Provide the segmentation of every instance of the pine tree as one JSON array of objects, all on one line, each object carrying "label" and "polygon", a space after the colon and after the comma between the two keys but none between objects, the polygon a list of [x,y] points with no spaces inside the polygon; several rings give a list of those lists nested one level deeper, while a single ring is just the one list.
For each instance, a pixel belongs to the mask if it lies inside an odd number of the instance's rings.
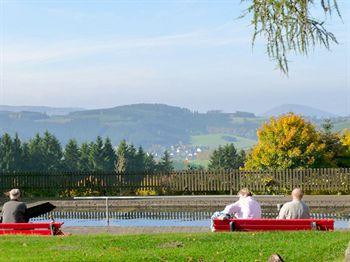
[{"label": "pine tree", "polygon": [[92,170],[92,168],[90,162],[90,145],[87,143],[82,143],[80,149],[79,165],[78,167],[79,171],[84,172],[88,172]]},{"label": "pine tree", "polygon": [[13,156],[14,166],[12,171],[21,171],[23,168],[22,152],[21,141],[19,138],[17,132],[13,141],[12,148],[12,152]]},{"label": "pine tree", "polygon": [[47,167],[47,166],[45,162],[44,154],[42,144],[42,139],[38,133],[37,133],[34,138],[30,139],[28,145],[28,154],[29,158],[28,167],[28,171],[45,171]]},{"label": "pine tree", "polygon": [[2,137],[0,137],[0,172],[1,172],[5,171],[3,169],[3,162],[5,154],[5,152],[3,148],[2,141]]},{"label": "pine tree", "polygon": [[128,146],[125,140],[122,140],[119,145],[117,149],[117,160],[116,171],[120,173],[125,173],[127,172],[128,160]]},{"label": "pine tree", "polygon": [[152,154],[147,154],[145,155],[144,164],[144,172],[147,173],[152,173],[156,172],[157,168],[157,164]]},{"label": "pine tree", "polygon": [[106,172],[112,172],[115,170],[116,162],[116,154],[110,139],[107,137],[104,142],[103,151],[103,171]]},{"label": "pine tree", "polygon": [[220,162],[223,162],[222,155],[223,150],[222,146],[220,146],[215,150],[214,150],[210,158],[208,167],[210,171],[211,170],[220,170],[224,169],[223,166],[224,165]]},{"label": "pine tree", "polygon": [[1,154],[0,165],[0,171],[5,172],[11,172],[14,170],[15,166],[13,152],[13,143],[11,138],[9,134],[7,133],[6,133],[1,137],[0,144],[0,150]]},{"label": "pine tree", "polygon": [[62,167],[62,163],[63,155],[62,149],[60,143],[56,137],[47,131],[46,131],[42,140],[42,147],[44,155],[44,162],[46,166],[45,170],[49,171],[60,171]]},{"label": "pine tree", "polygon": [[99,172],[103,171],[104,167],[104,162],[103,145],[103,141],[101,137],[99,136],[98,136],[95,143],[91,143],[91,146],[89,158],[93,171],[98,172]]},{"label": "pine tree", "polygon": [[241,149],[238,154],[237,163],[238,161],[238,168],[243,167],[246,160],[246,152],[242,149]]},{"label": "pine tree", "polygon": [[146,165],[145,167],[146,154],[141,146],[140,146],[137,151],[135,158],[135,172],[138,173],[145,173],[146,170],[145,169]]},{"label": "pine tree", "polygon": [[64,154],[64,170],[68,171],[69,172],[75,172],[79,171],[79,167],[80,153],[78,145],[76,141],[71,139],[71,141],[70,139],[65,147]]},{"label": "pine tree", "polygon": [[166,150],[158,165],[159,167],[159,171],[165,173],[169,173],[173,171],[174,170],[173,163],[171,160],[171,158],[169,152]]},{"label": "pine tree", "polygon": [[127,173],[131,173],[133,174],[137,173],[138,169],[137,162],[137,152],[135,146],[132,144],[128,146],[127,151],[127,160],[128,158],[126,171]]},{"label": "pine tree", "polygon": [[25,171],[25,172],[30,170],[30,156],[28,144],[24,142],[21,146],[21,171]]},{"label": "pine tree", "polygon": [[221,170],[238,169],[238,168],[243,166],[245,155],[244,151],[241,150],[238,154],[237,151],[233,144],[232,143],[224,146],[219,146],[219,148],[215,150],[214,151],[210,159],[209,168],[211,170]]}]

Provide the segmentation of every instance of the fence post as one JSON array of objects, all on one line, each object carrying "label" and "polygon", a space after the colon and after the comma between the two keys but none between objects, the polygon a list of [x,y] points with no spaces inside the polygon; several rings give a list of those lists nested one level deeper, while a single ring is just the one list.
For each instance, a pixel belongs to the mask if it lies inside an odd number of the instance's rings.
[{"label": "fence post", "polygon": [[106,208],[106,216],[107,226],[109,226],[109,199],[110,198],[106,197],[106,202],[105,200]]}]

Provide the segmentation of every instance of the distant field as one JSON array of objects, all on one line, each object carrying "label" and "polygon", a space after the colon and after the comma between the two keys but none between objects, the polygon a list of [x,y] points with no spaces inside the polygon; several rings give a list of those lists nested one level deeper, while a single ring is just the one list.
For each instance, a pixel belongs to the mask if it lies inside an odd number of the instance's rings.
[{"label": "distant field", "polygon": [[236,124],[256,124],[257,126],[261,126],[262,124],[268,120],[268,118],[262,117],[249,118],[243,117],[232,117],[231,119],[231,123]]},{"label": "distant field", "polygon": [[202,159],[198,159],[190,161],[190,163],[198,166],[203,166],[201,167],[207,168],[209,164],[210,161],[206,159],[200,160]]},{"label": "distant field", "polygon": [[210,149],[214,149],[221,145],[224,145],[229,143],[233,143],[237,148],[242,149],[247,149],[251,147],[255,144],[257,143],[257,141],[233,135],[225,134],[219,133],[221,134],[214,134],[204,135],[192,136],[191,139],[191,144],[198,146],[206,146],[210,148]]},{"label": "distant field", "polygon": [[350,120],[345,121],[339,122],[334,124],[334,130],[339,131],[343,131],[345,129],[349,129],[350,131]]}]

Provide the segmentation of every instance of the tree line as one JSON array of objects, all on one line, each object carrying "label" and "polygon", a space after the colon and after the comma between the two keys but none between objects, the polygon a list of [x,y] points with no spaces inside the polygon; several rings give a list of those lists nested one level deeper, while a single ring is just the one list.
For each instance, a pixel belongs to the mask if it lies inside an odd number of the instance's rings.
[{"label": "tree line", "polygon": [[287,169],[314,168],[345,168],[350,167],[350,131],[338,132],[333,132],[333,126],[330,120],[325,120],[320,130],[314,124],[300,116],[292,113],[288,113],[277,118],[272,118],[267,122],[263,124],[257,132],[258,140],[257,144],[250,150],[237,152],[233,144],[222,146],[215,150],[211,156],[209,167],[210,170],[235,169],[240,168],[248,170]]},{"label": "tree line", "polygon": [[171,172],[174,168],[170,155],[166,150],[160,160],[156,161],[152,154],[147,154],[141,146],[137,148],[132,144],[128,144],[125,140],[121,141],[118,147],[115,150],[109,138],[103,139],[98,136],[94,142],[79,144],[73,139],[69,140],[63,149],[57,138],[52,134],[47,131],[43,135],[37,134],[27,142],[22,142],[17,134],[12,138],[7,132],[0,137],[0,172],[98,172],[106,172],[139,173],[166,172]]},{"label": "tree line", "polygon": [[[285,169],[312,168],[323,168],[350,167],[350,131],[346,129],[343,133],[333,132],[333,125],[329,120],[325,121],[322,129],[318,129],[314,124],[298,115],[291,113],[276,118],[272,118],[261,126],[257,133],[259,142],[251,149],[246,151],[242,150],[238,151],[233,144],[222,145],[212,152],[208,166],[209,170],[245,169],[250,170]],[[105,172],[136,173],[170,172],[175,169],[169,153],[165,151],[161,159],[157,161],[141,147],[136,148],[133,144],[129,144],[123,139],[115,150],[109,138],[103,139],[98,136],[94,142],[79,144],[74,140],[69,140],[64,149],[54,135],[46,131],[42,137],[38,134],[27,142],[22,142],[16,134],[13,139],[7,132],[0,139],[0,172],[19,172],[23,171],[36,172],[55,172],[59,171],[72,172]],[[204,169],[204,167],[190,164],[186,167],[190,170]]]}]

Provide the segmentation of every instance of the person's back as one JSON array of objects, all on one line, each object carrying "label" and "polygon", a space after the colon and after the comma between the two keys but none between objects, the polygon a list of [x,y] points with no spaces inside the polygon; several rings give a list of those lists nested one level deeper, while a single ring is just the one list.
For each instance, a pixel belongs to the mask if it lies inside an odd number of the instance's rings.
[{"label": "person's back", "polygon": [[293,201],[285,203],[282,207],[279,214],[278,218],[281,219],[305,219],[310,218],[309,210],[308,206],[302,201],[294,200]]},{"label": "person's back", "polygon": [[237,214],[237,218],[247,219],[252,218],[261,218],[261,208],[259,202],[256,201],[253,197],[249,196],[244,198],[243,198],[239,201],[241,201],[241,210],[240,215],[238,212]]},{"label": "person's back", "polygon": [[261,218],[261,209],[260,205],[255,199],[250,196],[245,196],[247,197],[242,197],[236,202],[230,205],[226,206],[225,211],[224,209],[223,213],[234,215],[237,218],[245,219],[252,218]]},{"label": "person's back", "polygon": [[26,205],[24,202],[20,202],[15,200],[11,200],[7,202],[3,206],[2,210],[2,214],[3,218],[2,222],[5,223],[24,223],[26,222],[25,217]]},{"label": "person's back", "polygon": [[233,217],[240,219],[256,219],[261,218],[261,208],[259,202],[254,199],[251,192],[247,188],[243,188],[238,192],[239,200],[232,204],[226,206],[224,210],[220,212],[216,212],[212,215],[211,220],[211,224],[210,229],[215,232],[214,223],[214,219],[222,220],[227,219]]},{"label": "person's back", "polygon": [[17,189],[13,189],[9,192],[9,196],[11,200],[7,202],[3,205],[2,212],[2,223],[23,223],[27,222],[25,216],[25,214],[27,207],[25,203],[19,201],[20,195],[20,191]]},{"label": "person's back", "polygon": [[306,219],[310,218],[310,214],[309,207],[301,200],[303,196],[303,193],[301,189],[297,188],[292,191],[292,197],[294,199],[290,202],[285,203],[282,207],[277,218],[280,219]]}]

